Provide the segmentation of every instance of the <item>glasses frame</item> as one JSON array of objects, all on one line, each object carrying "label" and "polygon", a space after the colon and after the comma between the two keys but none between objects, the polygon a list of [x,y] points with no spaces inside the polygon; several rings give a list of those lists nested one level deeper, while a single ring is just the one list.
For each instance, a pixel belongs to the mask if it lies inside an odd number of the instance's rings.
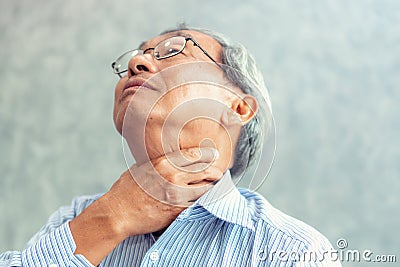
[{"label": "glasses frame", "polygon": [[130,53],[131,54],[135,51],[139,52],[130,58],[128,62],[134,57],[138,55],[142,55],[146,53],[148,51],[153,50],[153,51],[163,42],[171,38],[177,37],[181,37],[186,39],[182,47],[179,51],[172,53],[169,55],[161,57],[157,57],[153,52],[153,56],[155,60],[160,60],[172,57],[177,55],[181,53],[186,47],[187,43],[189,40],[193,42],[194,46],[199,48],[208,58],[221,68],[221,67],[209,54],[206,50],[202,48],[198,42],[196,42],[192,37],[178,36],[173,36],[166,39],[157,44],[155,47],[145,49],[145,50],[138,49],[134,49],[126,52],[124,53],[120,56],[111,64],[114,74],[118,75],[121,79],[123,77],[122,73],[128,72],[128,68],[121,71],[116,71],[115,66],[119,60],[120,60],[125,56]]}]

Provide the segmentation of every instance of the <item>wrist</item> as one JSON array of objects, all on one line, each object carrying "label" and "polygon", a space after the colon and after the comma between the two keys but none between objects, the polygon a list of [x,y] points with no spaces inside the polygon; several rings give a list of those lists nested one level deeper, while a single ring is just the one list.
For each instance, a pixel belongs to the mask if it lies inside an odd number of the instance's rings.
[{"label": "wrist", "polygon": [[127,237],[122,229],[124,229],[111,204],[108,200],[108,196],[104,195],[99,199],[87,208],[73,220],[69,224],[69,225],[76,247],[74,254],[81,254],[95,266],[101,262],[115,247]]},{"label": "wrist", "polygon": [[135,221],[129,219],[128,211],[124,203],[125,200],[116,197],[108,191],[103,197],[99,199],[101,206],[103,206],[105,213],[105,218],[108,229],[114,238],[123,240],[130,236],[135,234],[131,232],[132,225]]}]

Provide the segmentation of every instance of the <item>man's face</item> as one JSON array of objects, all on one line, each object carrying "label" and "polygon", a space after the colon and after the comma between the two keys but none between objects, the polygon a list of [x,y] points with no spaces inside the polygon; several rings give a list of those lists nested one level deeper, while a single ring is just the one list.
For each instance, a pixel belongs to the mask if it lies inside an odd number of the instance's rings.
[{"label": "man's face", "polygon": [[[127,75],[121,78],[116,85],[114,105],[114,121],[117,129],[127,141],[135,159],[139,163],[161,156],[172,151],[190,147],[198,147],[202,145],[216,147],[222,157],[220,164],[225,169],[229,166],[241,125],[240,117],[232,119],[232,115],[243,94],[238,88],[227,88],[211,83],[194,83],[190,81],[208,80],[228,84],[221,69],[206,56],[199,48],[194,46],[193,42],[188,41],[184,50],[178,55],[160,60],[154,58],[151,50],[144,54],[133,57],[130,61]],[[153,48],[161,42],[170,37],[180,35],[191,37],[199,43],[215,61],[220,62],[222,49],[221,45],[210,36],[194,31],[185,31],[187,30],[160,35],[149,40],[142,45],[139,49]],[[228,131],[220,121],[221,117],[230,116],[232,123],[236,126]]]},{"label": "man's face", "polygon": [[[151,52],[138,56],[132,58],[129,64],[130,69],[127,75],[119,80],[116,86],[114,104],[114,120],[117,130],[122,134],[122,126],[125,113],[133,94],[124,94],[124,88],[128,80],[142,80],[146,81],[154,75],[170,67],[185,63],[200,61],[211,61],[201,50],[197,48],[189,41],[183,52],[176,56],[161,60],[157,60],[152,56]],[[180,31],[166,34],[155,37],[145,42],[140,48],[143,50],[154,47],[162,41],[170,37],[180,35],[187,36],[191,36],[219,63],[222,49],[219,43],[209,36],[195,31]],[[175,77],[167,77],[170,79],[175,79]]]}]

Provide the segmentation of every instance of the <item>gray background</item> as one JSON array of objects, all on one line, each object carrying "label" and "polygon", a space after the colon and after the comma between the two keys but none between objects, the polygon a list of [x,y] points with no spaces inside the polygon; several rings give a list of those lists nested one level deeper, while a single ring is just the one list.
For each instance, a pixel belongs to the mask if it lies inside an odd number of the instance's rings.
[{"label": "gray background", "polygon": [[[277,147],[275,163],[267,180],[259,190],[274,205],[285,212],[310,224],[326,235],[334,246],[338,238],[346,238],[350,249],[370,249],[376,254],[396,254],[399,259],[400,155],[400,91],[398,87],[400,64],[400,1],[394,1],[201,1],[94,1],[29,0],[12,1],[0,0],[0,251],[22,248],[24,244],[46,221],[49,215],[61,205],[69,204],[74,196],[106,191],[125,168],[120,137],[113,128],[112,117],[113,89],[117,79],[111,72],[110,63],[121,53],[183,20],[192,25],[217,30],[242,43],[252,51],[264,74],[271,96],[277,131]],[[344,263],[345,266],[358,266],[363,264]]]}]

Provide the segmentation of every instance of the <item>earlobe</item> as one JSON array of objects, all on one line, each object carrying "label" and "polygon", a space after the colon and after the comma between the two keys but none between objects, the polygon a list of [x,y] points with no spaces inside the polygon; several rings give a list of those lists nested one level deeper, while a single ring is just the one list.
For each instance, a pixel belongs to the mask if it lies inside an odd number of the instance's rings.
[{"label": "earlobe", "polygon": [[240,118],[241,121],[243,125],[247,124],[256,114],[258,109],[258,105],[257,101],[253,96],[249,95],[246,95],[238,101],[236,108],[236,112]]}]

